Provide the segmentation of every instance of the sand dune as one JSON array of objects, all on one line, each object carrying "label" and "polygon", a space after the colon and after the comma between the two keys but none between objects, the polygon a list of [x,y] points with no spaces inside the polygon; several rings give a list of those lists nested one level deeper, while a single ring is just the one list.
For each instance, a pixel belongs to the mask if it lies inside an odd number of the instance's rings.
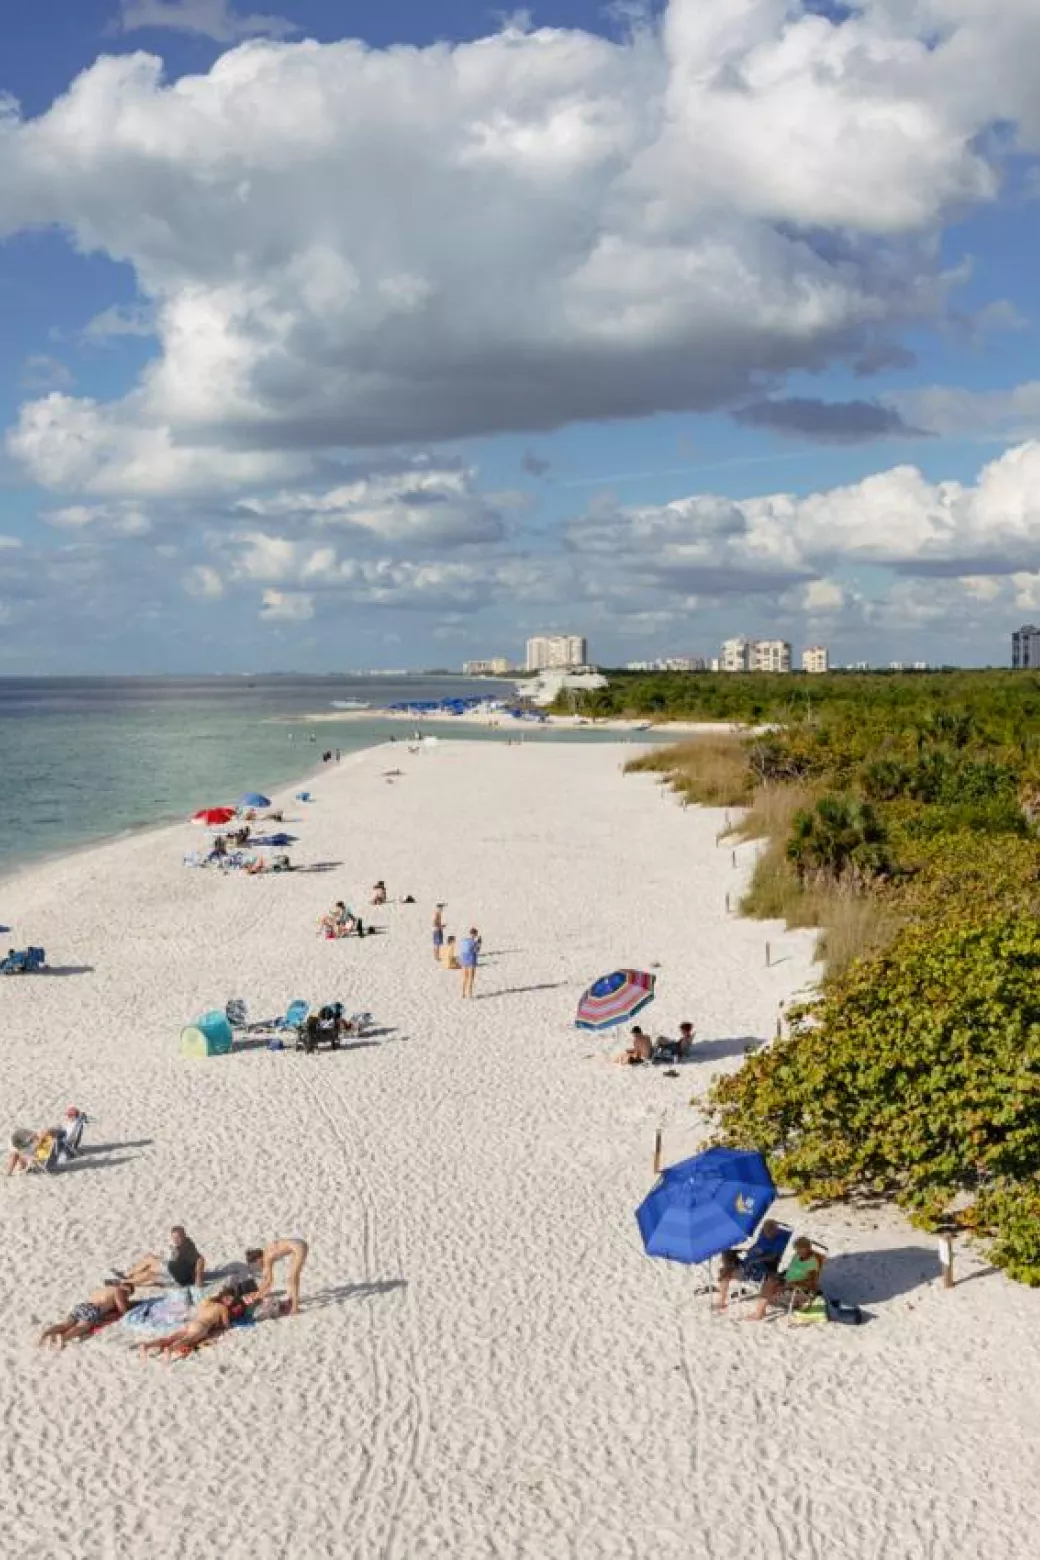
[{"label": "sand dune", "polygon": [[[1034,1556],[1040,1503],[1030,1466],[1040,1425],[1039,1299],[965,1255],[953,1293],[938,1288],[931,1242],[888,1214],[782,1212],[830,1247],[833,1283],[875,1317],[862,1329],[712,1320],[691,1272],[643,1257],[632,1211],[649,1187],[653,1130],[663,1122],[670,1158],[695,1149],[704,1127],[690,1100],[774,1027],[777,1005],[811,980],[811,937],[726,917],[723,897],[744,875],[715,844],[718,814],[677,808],[648,777],[622,777],[624,746],[441,745],[414,757],[398,748],[361,754],[314,782],[295,857],[331,870],[256,880],[183,870],[180,855],[198,841],[184,825],[37,868],[1,885],[0,918],[69,972],[0,982],[3,1124],[42,1123],[72,1099],[94,1117],[83,1162],[58,1176],[1,1182],[4,1440],[0,1492],[6,1554],[26,1560],[115,1556],[498,1560],[747,1559],[941,1560],[969,1555]],[[50,1358],[34,1350],[35,1331],[82,1297],[112,1264],[159,1247],[180,1220],[215,1267],[264,1236],[303,1234],[312,1242],[301,1316],[237,1332],[183,1365],[144,1364],[109,1334]],[[341,1054],[272,1054],[261,1047],[200,1063],[178,1056],[179,1025],[234,994],[261,1015],[299,996],[372,1009],[382,1033]],[[578,1034],[569,1024],[583,984],[619,962],[660,967],[654,1031],[694,1018],[706,1048],[677,1078],[602,1063],[612,1046]],[[487,954],[473,1004],[430,956],[433,900],[446,899],[449,930],[479,925]],[[335,897],[359,902],[377,877],[419,902],[374,912],[380,935],[330,944],[314,936],[315,917]],[[388,750],[406,774],[387,784]]]}]

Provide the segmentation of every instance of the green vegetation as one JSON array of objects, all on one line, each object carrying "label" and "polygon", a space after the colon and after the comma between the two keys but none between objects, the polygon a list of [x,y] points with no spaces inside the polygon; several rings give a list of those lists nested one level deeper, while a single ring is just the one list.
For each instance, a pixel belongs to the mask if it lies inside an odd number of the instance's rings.
[{"label": "green vegetation", "polygon": [[687,742],[640,760],[692,799],[749,805],[733,831],[765,842],[742,910],[820,929],[826,968],[818,996],[791,1017],[790,1033],[717,1085],[711,1097],[722,1141],[759,1146],[770,1155],[782,1182],[807,1198],[893,1198],[926,1228],[951,1219],[992,1239],[991,1257],[1017,1279],[1040,1285],[1040,734],[1040,680],[1029,674],[953,673],[931,676],[812,679],[812,710],[788,696],[785,714],[749,686],[785,680],[734,678],[732,718],[770,724],[768,732]]}]

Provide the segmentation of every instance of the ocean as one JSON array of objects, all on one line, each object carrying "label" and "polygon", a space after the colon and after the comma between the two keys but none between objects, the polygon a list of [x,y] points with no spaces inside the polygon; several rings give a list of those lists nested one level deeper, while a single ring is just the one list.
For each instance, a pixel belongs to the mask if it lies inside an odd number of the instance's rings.
[{"label": "ocean", "polygon": [[[378,708],[397,702],[474,694],[474,682],[459,677],[233,677],[195,678],[0,679],[0,873],[24,862],[189,815],[202,806],[230,804],[247,791],[270,792],[318,769],[326,748],[349,753],[401,734],[401,723],[378,718]],[[317,724],[301,720],[305,714],[331,713],[334,699],[370,702],[373,715]],[[453,740],[497,740],[499,735],[478,726],[436,724],[437,735]],[[539,733],[539,740],[603,740],[607,733]],[[513,691],[511,684],[488,685],[488,691]]]}]

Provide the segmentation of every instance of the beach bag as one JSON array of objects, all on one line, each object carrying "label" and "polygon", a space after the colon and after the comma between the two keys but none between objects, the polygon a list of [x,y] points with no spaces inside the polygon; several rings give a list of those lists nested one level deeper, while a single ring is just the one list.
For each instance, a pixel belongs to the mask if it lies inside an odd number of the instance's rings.
[{"label": "beach bag", "polygon": [[829,1306],[822,1295],[816,1295],[809,1304],[791,1312],[790,1319],[791,1323],[797,1325],[808,1325],[829,1321]]},{"label": "beach bag", "polygon": [[839,1301],[826,1299],[826,1312],[828,1321],[848,1325],[862,1325],[866,1319],[865,1314],[859,1305],[846,1305]]}]

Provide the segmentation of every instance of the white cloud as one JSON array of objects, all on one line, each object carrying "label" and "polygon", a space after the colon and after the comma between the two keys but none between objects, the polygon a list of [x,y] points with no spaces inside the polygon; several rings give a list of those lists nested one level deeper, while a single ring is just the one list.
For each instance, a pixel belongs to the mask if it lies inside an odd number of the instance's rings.
[{"label": "white cloud", "polygon": [[128,337],[149,337],[155,335],[155,323],[151,309],[143,305],[113,305],[93,317],[81,331],[79,338],[85,345],[96,346],[106,345],[114,339]]},{"label": "white cloud", "polygon": [[1040,561],[1040,441],[1012,448],[982,469],[974,486],[952,481],[931,483],[915,467],[900,466],[853,484],[801,497],[781,493],[737,501],[701,494],[659,506],[627,507],[601,502],[568,524],[567,539],[571,550],[601,560],[613,559],[621,577],[654,580],[675,593],[702,589],[717,593],[779,589],[805,579],[801,608],[810,612],[831,604],[829,574],[835,565],[878,564],[907,574],[950,575],[1007,574]]},{"label": "white cloud", "polygon": [[120,24],[124,32],[146,29],[167,29],[198,34],[222,43],[231,43],[257,36],[286,38],[298,32],[300,28],[281,16],[252,14],[241,15],[232,10],[230,0],[121,0]]},{"label": "white cloud", "polygon": [[[100,491],[197,490],[203,470],[223,469],[225,488],[257,482],[252,456],[556,427],[569,421],[721,406],[831,360],[884,362],[905,326],[932,319],[946,307],[938,240],[945,214],[995,194],[999,174],[984,156],[987,125],[1017,119],[1022,150],[1040,142],[1031,63],[1040,44],[1040,9],[1030,0],[1003,0],[999,28],[980,0],[868,0],[839,25],[783,0],[671,0],[661,21],[619,42],[575,31],[512,28],[469,44],[377,50],[355,43],[250,43],[224,54],[208,73],[164,83],[160,61],[142,53],[101,59],[37,120],[0,119],[0,230],[58,223],[79,247],[130,264],[154,312],[161,353],[127,401],[109,406],[64,399],[25,409],[13,447],[39,479]],[[111,447],[138,436],[159,454],[118,461]],[[225,27],[226,7],[208,6],[212,28]]]},{"label": "white cloud", "polygon": [[75,382],[74,376],[68,366],[52,356],[45,354],[34,354],[27,357],[23,365],[20,383],[23,388],[31,391],[69,389]]},{"label": "white cloud", "polygon": [[1023,383],[1006,390],[974,391],[956,387],[933,386],[905,392],[891,398],[903,415],[927,430],[945,437],[967,440],[991,440],[995,442],[1012,442],[1040,437],[1040,380]]},{"label": "white cloud", "polygon": [[260,616],[265,619],[275,621],[297,622],[309,620],[314,616],[313,598],[306,594],[267,589],[263,594],[263,604]]},{"label": "white cloud", "polygon": [[42,512],[40,517],[47,525],[64,530],[83,530],[89,527],[112,535],[129,537],[146,535],[153,529],[150,519],[136,504],[129,502],[116,505],[94,505],[78,504]]},{"label": "white cloud", "polygon": [[[324,491],[282,491],[270,496],[240,500],[237,509],[258,519],[285,522],[311,520],[321,527],[342,529],[374,540],[420,550],[502,541],[507,531],[494,497],[478,491],[473,468],[445,468],[417,461],[405,469],[362,475]],[[500,495],[499,502],[513,502],[514,495]]]},{"label": "white cloud", "polygon": [[206,565],[195,565],[186,574],[184,582],[185,588],[190,595],[206,599],[218,599],[226,593],[223,581],[216,569]]},{"label": "white cloud", "polygon": [[235,490],[243,485],[291,477],[299,468],[299,459],[260,451],[228,451],[215,446],[178,444],[170,427],[134,418],[132,406],[125,404],[116,416],[92,400],[53,392],[45,398],[27,403],[7,440],[9,452],[22,462],[36,482],[47,488],[116,497],[151,497]]}]

